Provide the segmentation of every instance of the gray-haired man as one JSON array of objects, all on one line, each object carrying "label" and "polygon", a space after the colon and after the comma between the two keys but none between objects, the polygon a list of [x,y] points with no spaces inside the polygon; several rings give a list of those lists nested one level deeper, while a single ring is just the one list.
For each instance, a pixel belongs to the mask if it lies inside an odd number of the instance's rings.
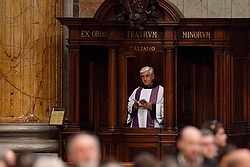
[{"label": "gray-haired man", "polygon": [[136,88],[131,95],[128,100],[128,108],[127,123],[128,125],[129,123],[130,127],[138,127],[142,128],[149,127],[161,127],[163,123],[164,117],[164,91],[163,87],[159,84],[155,78],[153,68],[148,66],[144,66],[140,71],[140,76],[142,81],[142,85]]}]

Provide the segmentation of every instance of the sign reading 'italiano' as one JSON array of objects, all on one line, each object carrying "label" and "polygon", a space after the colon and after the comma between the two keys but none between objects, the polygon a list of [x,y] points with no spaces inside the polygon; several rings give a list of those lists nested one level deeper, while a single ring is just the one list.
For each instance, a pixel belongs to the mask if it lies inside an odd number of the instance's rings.
[{"label": "sign reading 'italiano'", "polygon": [[153,52],[157,49],[156,48],[155,46],[129,46],[128,49],[128,51],[136,51],[149,52]]}]

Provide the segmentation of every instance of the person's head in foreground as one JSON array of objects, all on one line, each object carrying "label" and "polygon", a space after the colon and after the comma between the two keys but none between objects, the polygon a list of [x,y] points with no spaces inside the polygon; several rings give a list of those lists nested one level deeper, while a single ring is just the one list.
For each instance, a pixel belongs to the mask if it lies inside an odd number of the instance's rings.
[{"label": "person's head in foreground", "polygon": [[200,144],[201,138],[201,133],[199,129],[193,126],[185,126],[180,132],[179,137],[177,141],[177,147],[180,153],[178,158],[177,156],[178,162],[181,166],[191,165],[192,166],[198,166],[202,163],[201,150]]},{"label": "person's head in foreground", "polygon": [[201,135],[202,133],[201,142],[201,152],[204,157],[209,159],[213,159],[215,157],[216,151],[215,140],[214,135],[212,131],[208,129],[201,129]]},{"label": "person's head in foreground", "polygon": [[8,167],[12,167],[15,166],[16,162],[16,156],[13,150],[5,146],[0,146],[0,155],[6,162]]},{"label": "person's head in foreground", "polygon": [[0,167],[8,167],[7,164],[6,160],[2,157],[0,155]]},{"label": "person's head in foreground", "polygon": [[16,163],[16,167],[33,167],[33,165],[36,160],[36,158],[37,158],[35,154],[31,152],[22,152],[17,155]]},{"label": "person's head in foreground", "polygon": [[221,148],[226,146],[227,142],[227,135],[226,135],[224,127],[222,123],[217,121],[218,120],[209,120],[204,122],[201,128],[203,129],[204,128],[211,130],[214,134],[215,139],[215,143],[217,151],[219,151]]},{"label": "person's head in foreground", "polygon": [[40,156],[42,157],[38,157],[34,163],[33,167],[65,167],[64,161],[63,163],[58,157],[50,156]]},{"label": "person's head in foreground", "polygon": [[248,149],[242,148],[238,148],[240,149],[236,149],[223,156],[219,164],[219,167],[250,167],[250,151]]},{"label": "person's head in foreground", "polygon": [[159,163],[156,157],[152,154],[148,152],[142,152],[140,153],[135,156],[134,163],[134,167],[159,167]]},{"label": "person's head in foreground", "polygon": [[100,144],[99,140],[96,135],[93,134],[88,132],[82,132],[72,136],[69,140],[67,147],[67,158],[70,164],[71,164],[77,167],[95,167],[99,166],[99,163],[101,159],[101,155]]}]

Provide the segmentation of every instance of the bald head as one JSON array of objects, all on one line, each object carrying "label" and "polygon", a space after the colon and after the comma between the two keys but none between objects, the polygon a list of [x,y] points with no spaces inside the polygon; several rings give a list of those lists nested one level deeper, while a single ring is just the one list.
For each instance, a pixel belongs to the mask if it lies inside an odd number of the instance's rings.
[{"label": "bald head", "polygon": [[190,162],[191,163],[194,161],[196,161],[200,154],[201,149],[200,147],[201,133],[199,129],[193,126],[187,126],[183,128],[180,133],[180,137],[177,142],[177,146],[180,151],[183,155],[186,161]]},{"label": "bald head", "polygon": [[243,149],[244,148],[240,149],[237,149],[229,153],[222,158],[220,163],[220,167],[250,167],[250,151],[247,149]]},{"label": "bald head", "polygon": [[197,139],[199,138],[200,139],[201,137],[201,133],[199,129],[194,126],[190,126],[192,125],[188,126],[187,126],[183,128],[180,132],[180,139],[185,139],[183,140],[188,139],[194,138]]},{"label": "bald head", "polygon": [[100,148],[100,144],[98,138],[94,135],[87,132],[83,132],[73,136],[69,141],[67,149],[67,157],[69,162],[78,167],[93,167],[98,166],[99,162],[101,158]]}]

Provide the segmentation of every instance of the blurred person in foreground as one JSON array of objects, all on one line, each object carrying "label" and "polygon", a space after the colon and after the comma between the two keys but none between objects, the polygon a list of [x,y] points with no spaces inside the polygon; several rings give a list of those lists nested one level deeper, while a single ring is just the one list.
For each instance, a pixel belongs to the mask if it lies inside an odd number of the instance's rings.
[{"label": "blurred person in foreground", "polygon": [[91,133],[85,131],[80,133],[79,133],[72,136],[71,137],[69,140],[67,147],[67,158],[69,162],[69,164],[74,166],[77,167],[98,167],[100,163],[101,157],[101,148],[99,140],[97,136]]},{"label": "blurred person in foreground", "polygon": [[222,157],[221,161],[220,162],[219,167],[250,167],[250,151],[247,149],[243,148],[239,148],[231,151]]},{"label": "blurred person in foreground", "polygon": [[135,156],[134,163],[134,167],[159,167],[160,165],[160,164],[158,160],[155,156],[150,153],[146,152],[142,152],[140,153]]},{"label": "blurred person in foreground", "polygon": [[33,167],[65,167],[64,161],[63,163],[58,157],[48,156],[40,156],[42,157],[38,157],[36,161],[34,163]]},{"label": "blurred person in foreground", "polygon": [[0,167],[8,167],[7,164],[6,160],[2,157],[0,157]]},{"label": "blurred person in foreground", "polygon": [[11,167],[15,166],[16,162],[16,156],[13,150],[5,146],[0,146],[0,157],[1,157],[7,162],[7,166],[10,167]]},{"label": "blurred person in foreground", "polygon": [[108,161],[107,159],[101,162],[99,167],[123,167],[120,163],[113,159],[109,159]]},{"label": "blurred person in foreground", "polygon": [[217,162],[220,163],[223,158],[224,157],[230,153],[231,152],[237,149],[238,149],[236,145],[232,144],[227,144],[226,146],[221,149],[219,154],[217,158]]},{"label": "blurred person in foreground", "polygon": [[222,123],[217,121],[218,120],[209,120],[204,122],[201,128],[203,129],[205,128],[211,130],[214,134],[215,143],[217,155],[214,155],[217,157],[221,149],[226,146],[227,142],[227,135],[226,135],[224,127]]},{"label": "blurred person in foreground", "polygon": [[201,129],[201,136],[202,134],[201,141],[201,154],[203,155],[204,159],[204,166],[207,167],[213,167],[217,166],[218,163],[216,157],[215,159],[216,151],[216,147],[214,141],[215,143],[214,135],[212,131],[208,129]]},{"label": "blurred person in foreground", "polygon": [[33,167],[34,162],[35,164],[36,158],[37,158],[35,154],[30,152],[22,152],[17,155],[16,163],[16,167]]},{"label": "blurred person in foreground", "polygon": [[177,146],[178,152],[175,157],[173,156],[166,156],[163,162],[165,167],[199,167],[203,166],[203,157],[201,154],[201,149],[200,145],[201,139],[201,133],[199,129],[195,127],[190,125],[185,127],[180,131],[179,136],[177,142]]}]

